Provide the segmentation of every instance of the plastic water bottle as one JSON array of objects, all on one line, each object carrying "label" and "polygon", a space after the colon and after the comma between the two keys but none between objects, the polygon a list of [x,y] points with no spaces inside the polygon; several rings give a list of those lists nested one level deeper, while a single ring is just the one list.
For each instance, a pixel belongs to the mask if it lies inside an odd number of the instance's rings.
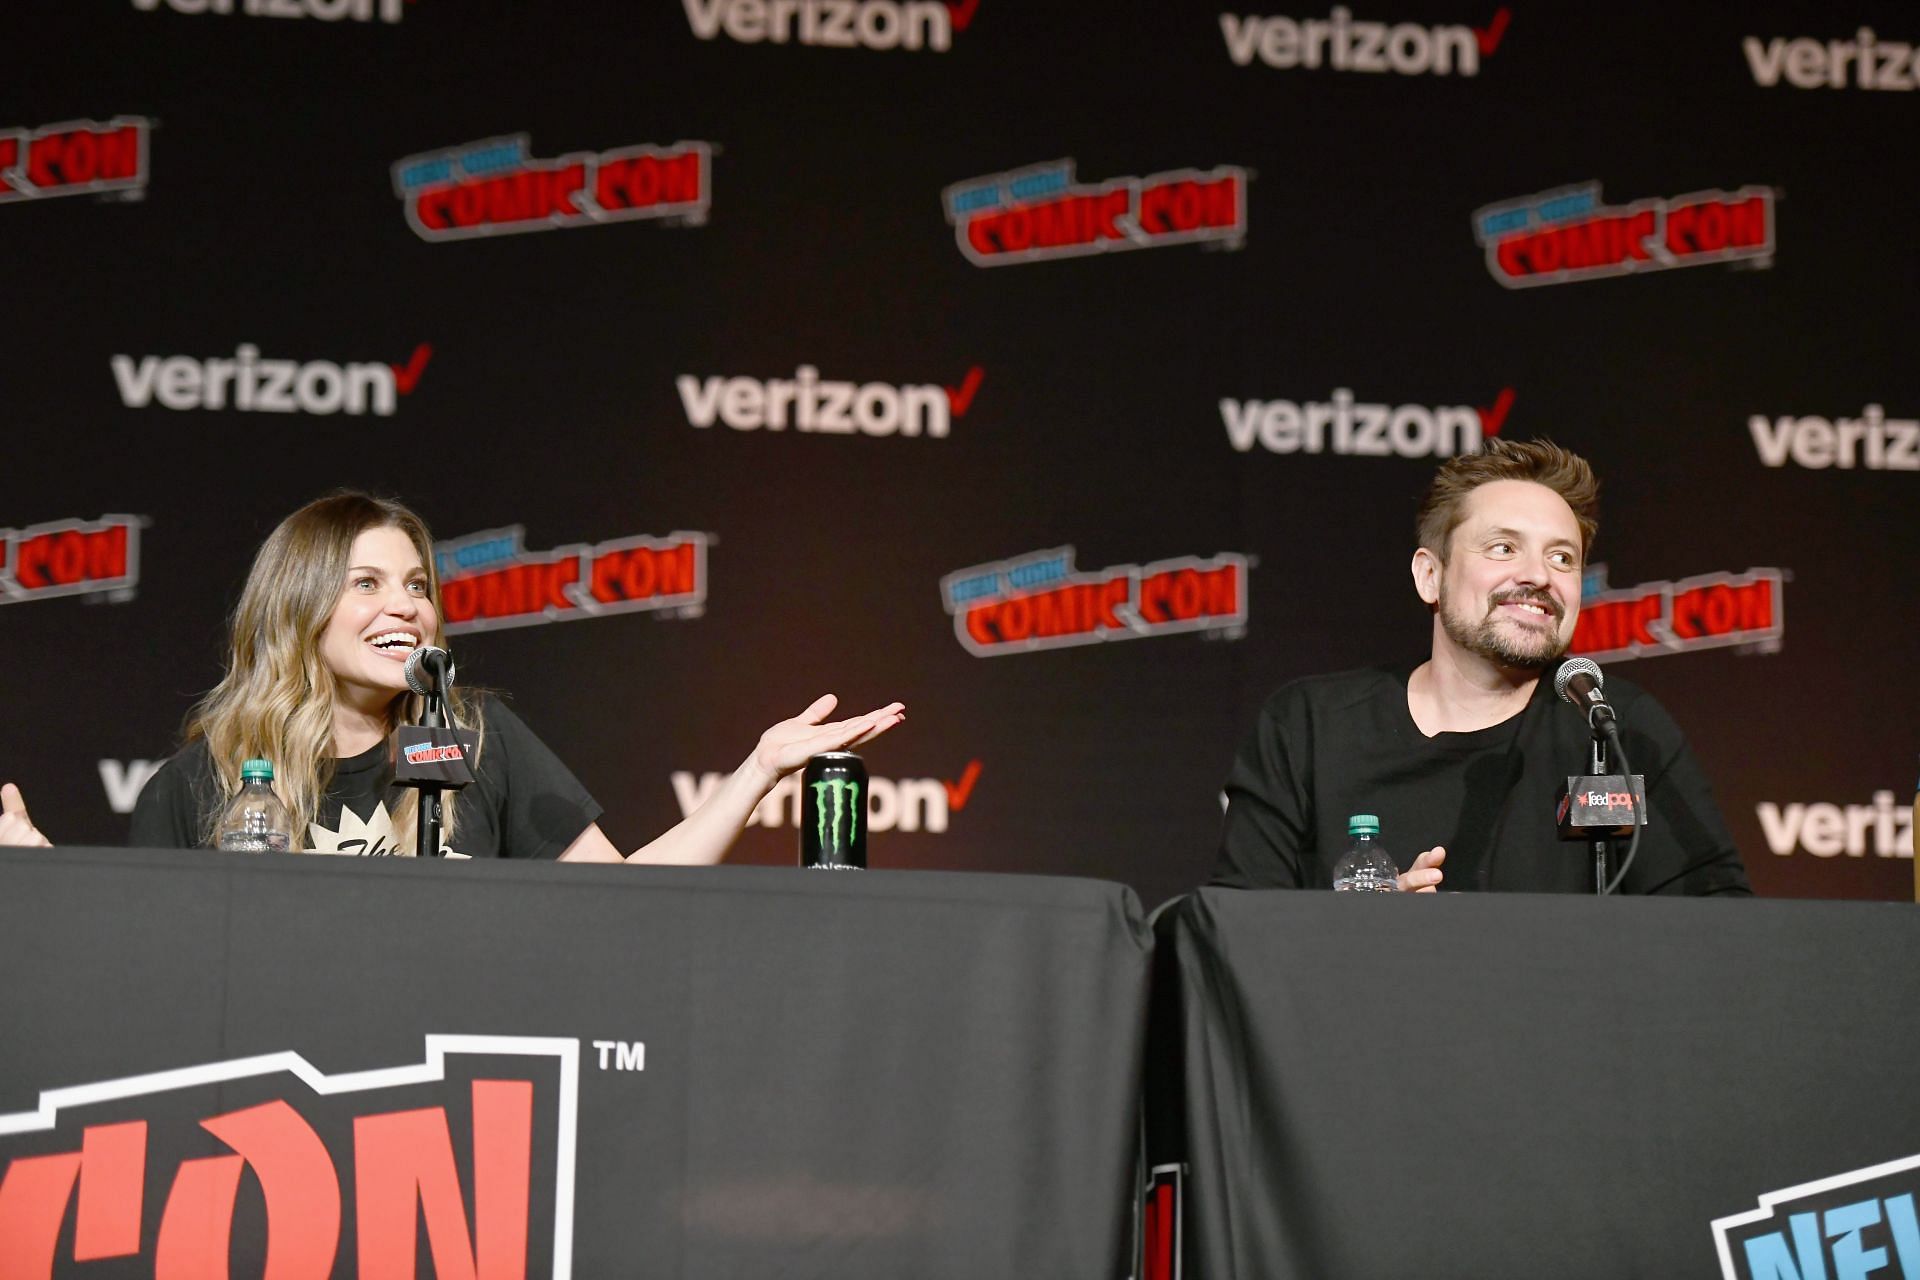
[{"label": "plastic water bottle", "polygon": [[1334,868],[1333,887],[1336,891],[1399,892],[1396,865],[1379,840],[1379,821],[1376,815],[1360,814],[1349,817],[1348,827],[1350,842]]},{"label": "plastic water bottle", "polygon": [[283,853],[291,851],[292,823],[287,810],[272,789],[273,768],[269,760],[249,759],[243,763],[241,771],[242,786],[227,806],[219,822],[217,844],[220,850],[256,853]]}]

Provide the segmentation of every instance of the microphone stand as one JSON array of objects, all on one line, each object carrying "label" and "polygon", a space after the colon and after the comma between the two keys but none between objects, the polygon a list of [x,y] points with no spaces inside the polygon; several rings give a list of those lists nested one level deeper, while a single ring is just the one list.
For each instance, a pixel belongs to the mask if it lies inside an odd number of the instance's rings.
[{"label": "microphone stand", "polygon": [[[1610,840],[1606,835],[1596,835],[1592,842],[1595,874],[1594,891],[1598,896],[1606,894],[1609,881],[1607,868]],[[1590,735],[1590,775],[1603,776],[1608,773],[1608,756],[1605,735],[1596,728]]]},{"label": "microphone stand", "polygon": [[[442,857],[442,794],[447,787],[437,782],[423,780],[418,783],[419,795],[416,853],[422,857]],[[430,729],[446,729],[447,719],[437,680],[426,696],[423,711],[423,727]]]}]

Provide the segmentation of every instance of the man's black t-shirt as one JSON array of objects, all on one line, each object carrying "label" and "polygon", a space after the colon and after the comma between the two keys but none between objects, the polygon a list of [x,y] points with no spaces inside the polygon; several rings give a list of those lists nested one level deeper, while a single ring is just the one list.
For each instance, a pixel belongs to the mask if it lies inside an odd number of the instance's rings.
[{"label": "man's black t-shirt", "polygon": [[[473,783],[451,796],[455,819],[450,850],[473,857],[555,858],[603,812],[557,756],[501,701],[484,693],[479,701],[483,741]],[[333,780],[316,818],[298,842],[311,852],[370,856],[395,855],[399,843],[391,817],[405,799],[406,789],[392,786],[391,741],[337,762]],[[212,814],[223,802],[207,744],[200,738],[163,765],[142,791],[134,809],[130,844],[144,847],[193,847],[205,843]]]},{"label": "man's black t-shirt", "polygon": [[[1404,871],[1420,852],[1438,845],[1447,850],[1442,890],[1593,892],[1590,845],[1558,839],[1556,803],[1567,776],[1587,773],[1589,732],[1579,713],[1556,702],[1549,669],[1521,714],[1483,730],[1426,736],[1416,727],[1406,702],[1410,668],[1350,672],[1295,681],[1269,698],[1227,781],[1228,808],[1214,883],[1244,887],[1331,887],[1333,865],[1347,844],[1347,820],[1356,813],[1379,816],[1382,842]],[[1609,677],[1606,691],[1621,720],[1627,756],[1646,781],[1650,820],[1622,891],[1638,893],[1751,893],[1743,866],[1703,774],[1676,724],[1652,697],[1621,678]],[[1616,844],[1615,866],[1626,848],[1624,839]]]}]

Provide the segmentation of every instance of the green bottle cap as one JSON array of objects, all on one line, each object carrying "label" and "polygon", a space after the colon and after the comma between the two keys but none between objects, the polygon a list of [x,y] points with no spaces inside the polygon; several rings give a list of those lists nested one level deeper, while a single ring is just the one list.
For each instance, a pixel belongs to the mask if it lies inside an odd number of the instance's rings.
[{"label": "green bottle cap", "polygon": [[271,781],[274,776],[273,766],[269,760],[258,758],[245,760],[241,767],[241,779],[243,783],[255,780]]},{"label": "green bottle cap", "polygon": [[1368,814],[1356,814],[1349,817],[1348,828],[1349,835],[1378,835],[1380,831],[1379,819],[1376,815]]}]

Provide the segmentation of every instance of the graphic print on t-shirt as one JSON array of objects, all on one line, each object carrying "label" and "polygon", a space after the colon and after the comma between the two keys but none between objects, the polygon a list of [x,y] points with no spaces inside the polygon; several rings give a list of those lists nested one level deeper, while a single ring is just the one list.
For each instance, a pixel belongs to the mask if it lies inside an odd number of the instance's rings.
[{"label": "graphic print on t-shirt", "polygon": [[[415,856],[413,851],[399,847],[392,817],[384,801],[376,801],[371,817],[365,821],[346,804],[340,804],[338,811],[339,830],[331,829],[319,822],[309,823],[310,853],[356,856]],[[443,843],[442,856],[456,859],[469,857],[452,850]]]},{"label": "graphic print on t-shirt", "polygon": [[383,801],[377,801],[370,819],[365,821],[346,804],[339,804],[338,811],[339,830],[334,830],[317,821],[309,823],[309,839],[312,853],[360,856],[411,856],[411,852],[399,849],[391,815]]}]

